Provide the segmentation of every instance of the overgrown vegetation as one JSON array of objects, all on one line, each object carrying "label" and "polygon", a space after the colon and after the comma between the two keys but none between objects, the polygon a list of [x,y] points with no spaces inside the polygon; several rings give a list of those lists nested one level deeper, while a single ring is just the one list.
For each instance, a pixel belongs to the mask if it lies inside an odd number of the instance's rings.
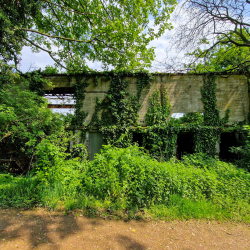
[{"label": "overgrown vegetation", "polygon": [[[66,124],[63,118],[47,109],[47,103],[41,96],[41,79],[38,73],[30,74],[20,79],[18,84],[14,84],[13,75],[9,71],[9,78],[1,85],[0,96],[0,127],[1,159],[12,159],[14,162],[2,162],[0,172],[0,207],[28,207],[41,206],[51,209],[71,210],[77,208],[82,209],[89,215],[129,219],[150,216],[154,218],[175,219],[201,218],[214,219],[229,219],[249,222],[250,203],[249,188],[250,173],[231,164],[219,161],[216,157],[215,147],[229,117],[229,110],[224,118],[220,118],[216,103],[215,89],[216,89],[215,77],[211,75],[204,78],[204,87],[202,91],[204,106],[204,115],[199,113],[187,114],[179,119],[170,118],[171,108],[166,91],[163,87],[153,92],[149,100],[149,107],[146,117],[147,128],[141,128],[137,122],[141,94],[144,88],[150,86],[151,75],[143,72],[135,73],[118,72],[104,73],[90,73],[85,76],[79,74],[75,85],[76,113],[70,124]],[[87,151],[84,145],[76,143],[80,138],[65,128],[70,125],[88,130],[95,126],[101,130],[109,145],[105,146],[101,153],[96,155],[92,162],[87,161]],[[97,99],[95,112],[90,123],[85,125],[86,114],[82,110],[82,102],[85,98],[84,91],[91,76],[97,86],[100,77],[110,82],[110,88],[103,102]],[[182,157],[181,161],[173,157],[178,134],[184,131],[190,131],[194,133],[195,154]],[[128,86],[127,76],[136,76],[137,93],[133,96],[126,90]],[[133,144],[133,136],[136,132],[142,134],[142,149]],[[248,157],[249,148],[246,140],[246,145],[233,150],[241,153],[244,157]],[[19,167],[19,172],[27,173],[24,177],[9,173]],[[70,141],[74,146],[69,147]],[[247,163],[248,158],[243,162]]]},{"label": "overgrown vegetation", "polygon": [[[41,95],[45,94],[41,91],[44,81],[39,72],[35,72],[22,75],[13,72],[10,67],[4,65],[0,68],[3,74],[0,74],[1,85],[0,86],[0,171],[25,174],[38,164],[40,160],[39,151],[43,145],[47,142],[46,147],[58,150],[62,153],[66,153],[70,154],[69,149],[69,143],[72,142],[74,144],[77,140],[78,135],[75,135],[67,129],[68,124],[64,120],[63,116],[53,112],[47,108],[48,102]],[[41,157],[49,157],[45,156],[47,152]]]},{"label": "overgrown vegetation", "polygon": [[96,155],[95,160],[91,162],[74,159],[67,159],[54,149],[46,150],[48,152],[54,153],[49,160],[47,157],[41,159],[42,168],[37,168],[36,173],[23,177],[14,177],[9,174],[1,174],[0,197],[0,206],[5,207],[9,206],[22,207],[40,206],[65,210],[82,209],[89,215],[99,215],[104,217],[133,218],[151,216],[156,218],[173,219],[201,218],[214,219],[231,219],[239,221],[249,221],[250,203],[249,189],[250,181],[250,174],[230,164],[212,158],[204,154],[198,154],[183,157],[182,161],[171,160],[163,163],[157,161],[136,146],[132,146],[125,148],[117,148],[109,145],[104,147],[101,153]]}]

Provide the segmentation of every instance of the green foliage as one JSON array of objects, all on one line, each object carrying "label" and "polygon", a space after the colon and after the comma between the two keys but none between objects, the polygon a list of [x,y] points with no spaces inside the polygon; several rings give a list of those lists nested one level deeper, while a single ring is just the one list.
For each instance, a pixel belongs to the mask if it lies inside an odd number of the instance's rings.
[{"label": "green foliage", "polygon": [[160,200],[168,194],[163,192],[162,186],[164,186],[161,174],[161,169],[159,165],[155,165],[153,160],[147,155],[141,152],[137,146],[119,149],[106,145],[104,150],[102,150],[102,154],[96,155],[95,160],[89,163],[89,168],[83,181],[83,187],[86,192],[100,199],[108,198],[115,202],[115,201],[125,199],[128,206],[133,206],[137,204],[138,206],[142,207],[151,202]]},{"label": "green foliage", "polygon": [[15,65],[17,65],[19,60],[19,55],[22,48],[25,44],[25,38],[27,34],[21,27],[28,27],[32,24],[31,19],[36,18],[39,10],[41,6],[41,1],[29,0],[9,1],[1,0],[0,3],[0,54],[3,61],[4,62],[14,61]]},{"label": "green foliage", "polygon": [[70,157],[73,158],[79,158],[79,160],[83,161],[87,160],[88,156],[88,152],[84,144],[77,144],[73,145],[70,149]]},{"label": "green foliage", "polygon": [[171,109],[171,104],[169,103],[169,99],[167,95],[166,89],[162,88],[161,87],[161,91],[157,90],[153,92],[152,96],[149,99],[149,106],[148,110],[146,114],[146,118],[147,130],[143,134],[144,139],[143,142],[143,146],[157,159],[161,161],[164,160],[169,160],[173,155],[175,147],[177,140],[177,135],[180,128],[174,125],[172,120],[168,121]]},{"label": "green foliage", "polygon": [[204,86],[201,91],[202,96],[202,100],[204,104],[204,126],[200,127],[199,131],[195,134],[196,148],[196,152],[205,152],[212,156],[216,155],[216,143],[219,142],[222,129],[229,120],[229,115],[230,111],[228,108],[226,111],[225,117],[221,119],[220,116],[219,111],[216,104],[217,101],[216,96],[216,75],[204,75]]},{"label": "green foliage", "polygon": [[204,123],[204,118],[203,114],[199,113],[188,113],[183,116],[184,117],[179,118],[180,125],[181,124],[185,124],[185,125],[189,124],[196,125],[203,125]]},{"label": "green foliage", "polygon": [[130,81],[125,80],[125,75],[120,76],[118,75],[113,77],[112,77],[109,90],[107,95],[103,102],[99,104],[102,108],[101,118],[98,122],[98,115],[96,112],[96,119],[97,123],[100,127],[103,134],[108,143],[121,147],[127,146],[132,143],[132,133],[131,126],[136,125],[138,117],[138,112],[140,105],[137,98],[128,92],[126,89]]},{"label": "green foliage", "polygon": [[[45,206],[49,208],[64,209],[73,209],[78,208],[83,209],[90,215],[110,216],[114,214],[122,218],[134,218],[138,212],[158,218],[171,219],[210,218],[217,219],[231,219],[244,221],[249,221],[250,201],[249,189],[250,185],[250,174],[232,165],[210,157],[205,154],[196,154],[188,156],[184,156],[182,161],[172,160],[168,162],[161,163],[155,160],[136,146],[131,146],[127,148],[116,148],[109,145],[104,147],[101,153],[96,155],[94,161],[90,162],[86,161],[80,162],[76,159],[61,160],[59,151],[52,147],[48,150],[50,157],[54,157],[53,166],[39,170],[35,176],[28,176],[14,177],[8,174],[0,174],[0,206],[31,207],[35,205]],[[43,145],[48,148],[49,142],[45,140]],[[57,156],[52,156],[53,151]]]},{"label": "green foliage", "polygon": [[167,93],[165,88],[161,89],[161,93],[159,90],[154,91],[150,98],[149,99],[149,108],[146,115],[146,122],[147,126],[160,125],[165,125],[170,114],[171,109],[171,105],[169,102],[169,98],[167,97]]},{"label": "green foliage", "polygon": [[[88,74],[84,80],[82,79],[84,75],[79,74],[74,76],[76,77],[76,83],[74,86],[74,99],[76,100],[75,109],[75,115],[71,121],[72,125],[78,126],[83,126],[85,118],[86,118],[87,114],[86,112],[82,110],[83,102],[84,98],[85,100],[85,95],[84,91],[87,86],[89,86],[89,83],[86,81],[88,81],[90,77]],[[70,84],[71,79],[70,77],[69,82]]]},{"label": "green foliage", "polygon": [[43,84],[47,83],[47,81],[43,79],[43,77],[40,70],[35,70],[37,71],[28,72],[21,77],[23,77],[23,81],[26,80],[24,81],[28,84],[29,88],[30,91],[34,92],[40,96],[44,96],[45,92],[42,90],[43,86]]},{"label": "green foliage", "polygon": [[[17,67],[20,52],[23,46],[29,46],[36,52],[43,51],[49,54],[58,66],[77,72],[89,69],[87,65],[87,60],[94,61],[99,61],[103,63],[105,67],[112,66],[118,69],[124,69],[133,70],[150,66],[151,62],[154,58],[154,49],[148,46],[151,41],[161,36],[165,30],[173,28],[168,21],[176,5],[176,0],[152,1],[139,1],[135,2],[130,0],[125,2],[120,0],[101,1],[96,0],[81,2],[74,0],[67,2],[60,0],[41,1],[29,0],[9,1],[1,0],[0,3],[0,54],[5,62],[14,60]],[[61,48],[53,52],[52,47]],[[152,19],[149,23],[149,15]],[[153,21],[153,27],[150,25]],[[157,29],[153,28],[157,25]]]},{"label": "green foliage", "polygon": [[14,73],[13,71],[13,67],[12,66],[7,64],[0,60],[0,89],[1,89],[3,85],[8,84],[14,84],[16,80],[17,81],[20,80],[20,75],[18,73]]},{"label": "green foliage", "polygon": [[85,192],[91,192],[91,194],[98,198],[104,199],[108,196],[114,201],[122,197],[126,197],[128,204],[133,204],[139,206],[167,201],[171,194],[176,194],[186,198],[198,200],[201,199],[210,199],[217,202],[222,198],[229,195],[233,201],[240,198],[249,200],[248,188],[250,175],[247,173],[238,169],[231,165],[219,161],[205,155],[185,156],[183,162],[171,162],[160,163],[150,158],[150,156],[142,152],[135,146],[123,149],[119,149],[106,146],[100,155],[96,156],[95,160],[90,163],[90,167],[86,174],[84,185]]},{"label": "green foliage", "polygon": [[52,113],[51,110],[47,109],[47,103],[45,99],[37,95],[36,93],[29,91],[27,85],[22,83],[14,85],[12,84],[5,85],[1,88],[0,93],[0,158],[5,159],[9,159],[11,158],[20,161],[19,167],[19,171],[25,171],[32,163],[35,147],[39,144],[42,139],[48,135],[51,135],[59,131],[63,130],[63,122],[60,115]]},{"label": "green foliage", "polygon": [[[248,46],[240,46],[240,44],[245,43],[240,39],[245,35],[245,38],[249,40],[249,34],[243,28],[239,31],[234,31],[238,34],[242,33],[243,36],[239,38],[238,35],[228,34],[224,37],[219,37],[220,43],[212,47],[206,40],[199,43],[204,46],[204,44],[209,44],[210,48],[208,49],[203,49],[199,48],[188,55],[194,56],[197,59],[201,59],[203,60],[188,66],[195,69],[190,72],[201,73],[215,72],[220,73],[224,72],[231,73],[239,73],[243,74],[249,72],[249,60],[250,56]],[[230,38],[232,42],[233,40],[236,43],[224,42],[222,41],[226,40]]]},{"label": "green foliage", "polygon": [[58,74],[59,72],[58,68],[54,66],[48,65],[44,67],[46,68],[42,71],[42,74],[46,74],[49,75],[54,74]]},{"label": "green foliage", "polygon": [[39,181],[36,177],[28,175],[24,176],[15,176],[8,174],[0,174],[0,207],[23,207],[21,208],[31,207],[37,204],[38,200],[38,188]]},{"label": "green foliage", "polygon": [[176,146],[178,132],[180,131],[180,127],[178,126],[172,126],[171,122],[166,124],[161,126],[159,126],[155,125],[147,127],[147,129],[143,134],[144,139],[143,140],[143,145],[150,153],[154,158],[160,161],[166,161],[170,159],[174,154],[174,150]]},{"label": "green foliage", "polygon": [[245,142],[243,146],[235,147],[231,147],[230,151],[238,155],[238,160],[235,161],[235,162],[237,166],[245,169],[250,172],[250,136],[250,126],[248,125],[243,126],[243,127],[246,133],[247,131],[247,136],[245,140]]}]

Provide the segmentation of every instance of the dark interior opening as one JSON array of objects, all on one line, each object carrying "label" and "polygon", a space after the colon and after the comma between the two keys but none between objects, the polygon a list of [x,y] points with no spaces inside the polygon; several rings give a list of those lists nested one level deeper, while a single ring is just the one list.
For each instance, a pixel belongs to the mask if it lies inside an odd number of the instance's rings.
[{"label": "dark interior opening", "polygon": [[235,146],[237,146],[237,142],[236,138],[235,133],[222,133],[221,135],[220,150],[219,155],[220,159],[228,161],[232,161],[236,159],[237,159],[237,155],[233,153],[229,152],[230,147]]},{"label": "dark interior opening", "polygon": [[73,87],[63,87],[63,88],[56,87],[50,90],[45,90],[45,93],[48,94],[56,95],[57,94],[74,94],[74,90],[75,91]]},{"label": "dark interior opening", "polygon": [[142,133],[138,133],[134,132],[133,135],[133,143],[137,143],[139,146],[140,147],[144,146],[143,145],[143,138]]},{"label": "dark interior opening", "polygon": [[177,143],[176,157],[179,159],[181,159],[183,155],[188,154],[193,154],[194,152],[194,146],[193,133],[187,133],[183,134],[178,134]]}]

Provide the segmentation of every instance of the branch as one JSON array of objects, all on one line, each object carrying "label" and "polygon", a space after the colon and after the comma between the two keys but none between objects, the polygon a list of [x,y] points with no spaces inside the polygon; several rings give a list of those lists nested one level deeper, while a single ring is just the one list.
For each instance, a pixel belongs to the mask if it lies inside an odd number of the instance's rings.
[{"label": "branch", "polygon": [[125,54],[125,51],[119,50],[119,49],[114,47],[110,45],[109,45],[103,41],[98,39],[97,37],[95,40],[98,41],[103,44],[107,47],[111,49],[113,49],[119,52],[120,53]]},{"label": "branch", "polygon": [[67,68],[60,63],[58,59],[54,58],[52,54],[52,51],[47,50],[36,44],[27,38],[25,38],[26,40],[34,46],[48,53],[53,60],[59,65],[63,68],[67,70],[74,71],[72,70]]},{"label": "branch", "polygon": [[73,41],[81,43],[89,43],[93,42],[94,39],[86,41],[74,39],[65,37],[58,36],[52,35],[48,35],[50,34],[40,32],[35,30],[25,28],[21,28],[21,29],[26,31],[35,33],[48,37],[52,38],[56,38],[69,41]]},{"label": "branch", "polygon": [[14,131],[10,132],[7,132],[0,140],[0,142],[5,138],[10,136],[13,132]]},{"label": "branch", "polygon": [[[73,11],[72,11],[68,8],[62,6],[58,6],[64,8],[72,12],[74,12],[78,13],[82,15],[87,15],[85,16],[90,15],[95,15],[99,18],[101,19],[108,24],[112,26],[112,24],[108,22],[103,18],[96,14],[92,13],[84,13],[74,10],[74,8],[70,5],[68,4],[70,3],[63,1],[65,0],[62,0],[63,3],[71,8]],[[79,1],[81,5],[83,4]],[[84,9],[83,5],[82,8]],[[48,2],[49,1],[45,0],[46,1]]]},{"label": "branch", "polygon": [[225,41],[227,40],[219,40],[218,44],[219,43],[224,44],[231,43],[239,47],[250,47],[250,43],[248,41],[247,45],[246,43],[243,44],[236,41],[231,38],[228,34],[218,32],[214,34],[216,34],[221,35],[227,38],[229,40]]},{"label": "branch", "polygon": [[5,163],[16,162],[16,160],[12,159],[0,159],[0,162]]},{"label": "branch", "polygon": [[67,10],[73,13],[76,13],[82,15],[98,15],[94,13],[84,13],[76,10],[71,7],[72,9],[72,10],[68,8],[58,4],[54,3],[51,2],[47,0],[42,0],[48,3],[56,6]]}]

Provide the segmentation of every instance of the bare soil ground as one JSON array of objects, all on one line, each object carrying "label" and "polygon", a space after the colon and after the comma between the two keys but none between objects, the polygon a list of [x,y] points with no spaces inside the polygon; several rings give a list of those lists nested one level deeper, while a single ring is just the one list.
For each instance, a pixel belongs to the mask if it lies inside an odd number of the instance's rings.
[{"label": "bare soil ground", "polygon": [[174,221],[170,222],[160,221],[129,221],[129,222],[110,220],[106,220],[98,218],[87,218],[83,216],[78,212],[67,214],[66,215],[62,212],[49,212],[43,209],[39,209],[23,211],[19,209],[0,209],[0,250],[24,249],[59,250],[64,249],[68,250],[75,249],[132,249],[136,250],[157,249],[179,249],[183,250],[200,249],[232,249],[236,250],[241,249],[250,249],[250,225],[242,223],[207,221],[196,220],[186,221]]}]

